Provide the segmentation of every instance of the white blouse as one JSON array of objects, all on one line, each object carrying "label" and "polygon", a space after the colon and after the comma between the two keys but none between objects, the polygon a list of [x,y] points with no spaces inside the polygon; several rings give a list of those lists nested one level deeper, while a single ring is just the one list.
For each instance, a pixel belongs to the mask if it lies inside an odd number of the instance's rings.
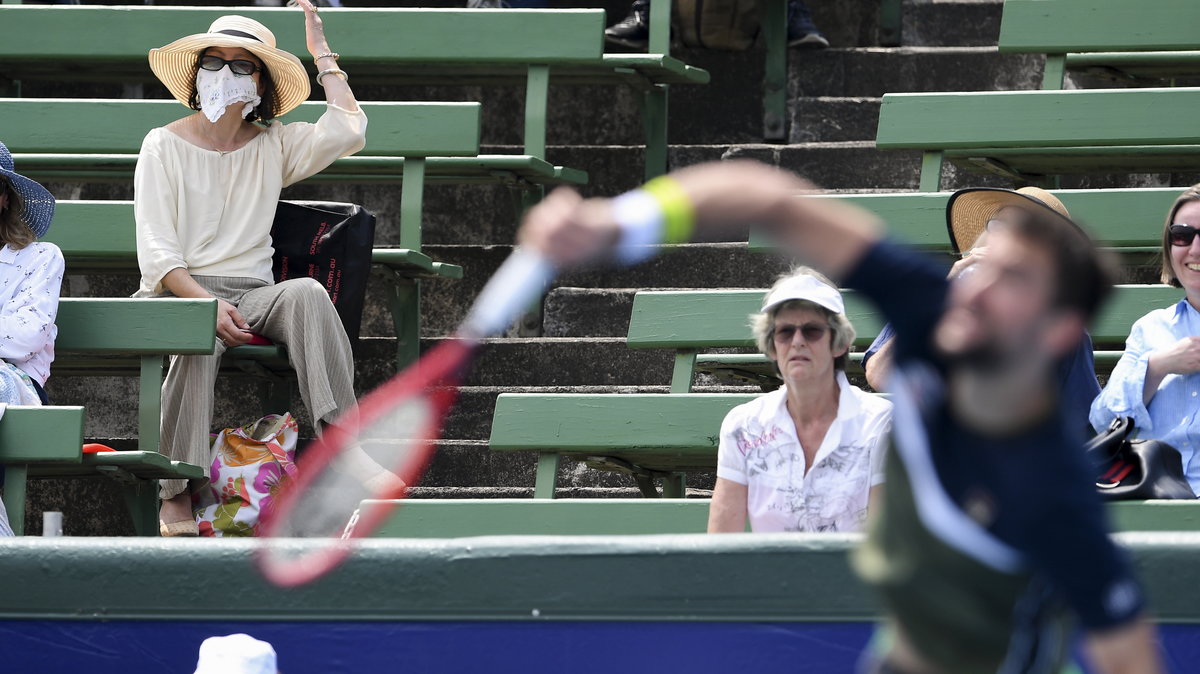
[{"label": "white blouse", "polygon": [[18,367],[41,385],[46,383],[54,356],[54,344],[58,331],[55,323],[65,266],[63,255],[57,246],[48,242],[37,241],[19,250],[7,245],[0,249],[0,358]]},{"label": "white blouse", "polygon": [[353,154],[364,147],[367,119],[361,109],[351,112],[331,104],[317,122],[272,123],[242,148],[227,153],[204,149],[163,128],[152,129],[143,141],[135,172],[135,214],[138,258],[142,277],[138,296],[162,292],[162,278],[174,268],[183,268],[193,275],[249,277],[272,283],[270,231],[281,189],[321,171],[338,158]]}]

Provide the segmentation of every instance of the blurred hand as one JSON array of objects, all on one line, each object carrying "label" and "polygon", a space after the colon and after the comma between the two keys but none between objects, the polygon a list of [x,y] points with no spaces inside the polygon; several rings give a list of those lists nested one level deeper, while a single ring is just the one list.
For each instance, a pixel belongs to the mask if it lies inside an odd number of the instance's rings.
[{"label": "blurred hand", "polygon": [[970,250],[962,257],[953,264],[947,276],[948,279],[953,279],[962,274],[965,270],[987,258],[987,247],[978,247]]},{"label": "blurred hand", "polygon": [[572,189],[564,187],[555,190],[526,214],[518,234],[518,243],[522,246],[538,250],[561,270],[611,254],[619,236],[619,228],[612,218],[609,199],[590,199],[585,201]]}]

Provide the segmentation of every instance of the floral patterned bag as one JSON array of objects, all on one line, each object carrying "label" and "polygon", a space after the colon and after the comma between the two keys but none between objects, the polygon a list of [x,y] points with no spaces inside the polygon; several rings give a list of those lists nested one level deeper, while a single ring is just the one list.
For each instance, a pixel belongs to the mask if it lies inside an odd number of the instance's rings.
[{"label": "floral patterned bag", "polygon": [[261,515],[270,511],[275,500],[296,476],[294,457],[298,434],[298,424],[289,413],[281,415],[269,415],[243,427],[223,429],[217,436],[213,446],[210,484],[193,495],[193,508],[201,535],[211,537],[236,536],[256,536]]}]

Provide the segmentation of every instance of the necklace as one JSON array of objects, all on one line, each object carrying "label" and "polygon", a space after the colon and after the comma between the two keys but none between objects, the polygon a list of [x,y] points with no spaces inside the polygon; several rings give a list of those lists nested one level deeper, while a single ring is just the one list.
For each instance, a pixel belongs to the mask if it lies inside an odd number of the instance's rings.
[{"label": "necklace", "polygon": [[[207,141],[210,149],[216,152],[221,156],[223,156],[239,148],[223,149],[220,148],[209,132],[208,125],[201,119],[197,117],[201,132]],[[236,138],[234,142],[236,143]]]}]

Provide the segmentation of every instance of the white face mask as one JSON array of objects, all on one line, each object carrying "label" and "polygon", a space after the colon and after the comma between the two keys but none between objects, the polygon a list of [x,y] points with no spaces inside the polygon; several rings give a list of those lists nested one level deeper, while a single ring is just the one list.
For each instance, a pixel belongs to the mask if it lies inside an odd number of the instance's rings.
[{"label": "white face mask", "polygon": [[258,86],[252,75],[237,75],[232,73],[229,66],[225,65],[220,71],[211,71],[200,68],[196,76],[196,84],[202,112],[209,121],[215,123],[225,112],[229,105],[239,102],[246,102],[240,114],[243,119],[262,101],[258,93]]}]

